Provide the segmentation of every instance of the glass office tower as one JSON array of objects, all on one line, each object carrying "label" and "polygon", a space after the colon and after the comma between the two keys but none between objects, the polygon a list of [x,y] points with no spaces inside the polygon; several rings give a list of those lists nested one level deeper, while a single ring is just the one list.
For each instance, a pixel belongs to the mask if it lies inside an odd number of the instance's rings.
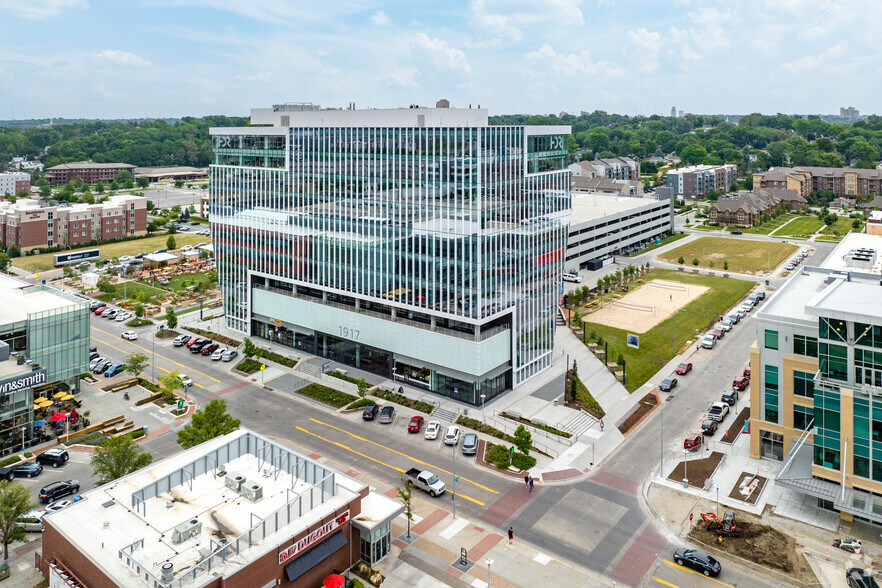
[{"label": "glass office tower", "polygon": [[570,127],[488,126],[486,109],[321,110],[311,105],[281,105],[252,111],[252,123],[273,126],[213,129],[214,159],[210,174],[210,215],[227,323],[231,328],[370,371],[404,383],[477,404],[519,384],[550,365],[570,207],[566,141]]}]

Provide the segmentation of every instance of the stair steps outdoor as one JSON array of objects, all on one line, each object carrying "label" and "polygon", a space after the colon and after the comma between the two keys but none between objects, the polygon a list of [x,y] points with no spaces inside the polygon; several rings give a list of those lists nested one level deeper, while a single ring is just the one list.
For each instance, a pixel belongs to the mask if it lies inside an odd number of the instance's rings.
[{"label": "stair steps outdoor", "polygon": [[580,410],[559,425],[558,428],[572,434],[573,438],[577,439],[599,421],[592,415],[584,410]]},{"label": "stair steps outdoor", "polygon": [[439,407],[432,413],[432,418],[443,420],[452,423],[454,422],[457,416],[457,412]]}]

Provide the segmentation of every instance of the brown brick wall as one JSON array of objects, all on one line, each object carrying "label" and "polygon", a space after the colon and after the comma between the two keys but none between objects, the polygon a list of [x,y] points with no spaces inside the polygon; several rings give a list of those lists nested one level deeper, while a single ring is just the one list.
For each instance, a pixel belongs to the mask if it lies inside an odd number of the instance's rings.
[{"label": "brown brick wall", "polygon": [[47,518],[42,536],[42,551],[44,558],[41,568],[43,575],[48,578],[49,571],[45,559],[53,556],[62,563],[83,582],[90,588],[116,588],[117,584],[113,581],[97,566],[86,556],[70,543],[52,526],[51,522]]},{"label": "brown brick wall", "polygon": [[47,245],[48,221],[45,219],[40,219],[29,221],[23,218],[22,221],[19,247],[22,249],[30,249]]}]

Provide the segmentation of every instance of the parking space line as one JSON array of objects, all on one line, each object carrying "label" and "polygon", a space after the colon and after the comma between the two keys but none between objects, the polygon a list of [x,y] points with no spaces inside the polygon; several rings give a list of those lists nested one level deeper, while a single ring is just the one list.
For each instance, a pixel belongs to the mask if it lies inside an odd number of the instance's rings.
[{"label": "parking space line", "polygon": [[[421,464],[429,466],[434,469],[452,476],[452,472],[439,467],[381,444],[365,438],[340,428],[318,420],[314,418],[310,418],[311,421],[331,428],[351,436],[361,441],[367,442],[414,461]],[[458,476],[459,480],[468,482],[478,487],[497,495],[499,492],[462,476]]]},{"label": "parking space line", "polygon": [[667,564],[675,568],[680,569],[687,572],[701,576],[728,588],[736,588],[731,585],[716,579],[708,576],[704,576],[704,574],[686,567],[685,566],[681,566],[673,562],[666,559],[661,560]]},{"label": "parking space line", "polygon": [[[121,352],[128,355],[128,352],[113,345],[102,340],[92,337],[96,341],[106,346]],[[155,365],[148,361],[146,365],[153,365],[157,368],[168,373],[172,371],[157,365]],[[205,389],[205,386],[204,386],[195,382],[194,383],[195,386]]]}]

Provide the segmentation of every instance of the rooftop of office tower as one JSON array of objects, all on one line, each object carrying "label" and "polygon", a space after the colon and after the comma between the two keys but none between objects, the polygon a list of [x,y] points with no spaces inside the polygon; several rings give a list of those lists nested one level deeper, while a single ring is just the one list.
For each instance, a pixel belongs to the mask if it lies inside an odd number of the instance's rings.
[{"label": "rooftop of office tower", "polygon": [[355,103],[351,103],[344,108],[324,108],[316,104],[301,102],[292,102],[274,105],[270,108],[255,108],[251,110],[251,124],[278,127],[359,127],[363,126],[464,127],[479,127],[488,125],[488,110],[477,105],[474,109],[471,104],[466,108],[450,108],[448,100],[439,100],[434,107],[430,107],[413,104],[406,107],[390,108],[356,108]]}]

